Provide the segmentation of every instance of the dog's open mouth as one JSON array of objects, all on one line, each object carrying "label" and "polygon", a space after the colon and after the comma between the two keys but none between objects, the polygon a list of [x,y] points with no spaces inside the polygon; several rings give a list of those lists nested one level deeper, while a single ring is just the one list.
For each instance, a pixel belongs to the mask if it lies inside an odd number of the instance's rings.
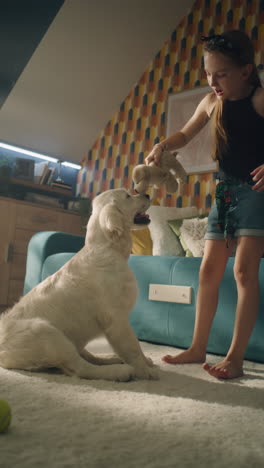
[{"label": "dog's open mouth", "polygon": [[146,225],[150,223],[149,215],[145,213],[137,213],[134,218],[134,224],[142,224]]}]

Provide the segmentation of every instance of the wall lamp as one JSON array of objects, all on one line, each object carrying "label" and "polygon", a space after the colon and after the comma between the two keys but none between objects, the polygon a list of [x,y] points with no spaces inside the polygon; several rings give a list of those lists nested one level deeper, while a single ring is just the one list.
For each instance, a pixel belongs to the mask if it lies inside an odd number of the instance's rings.
[{"label": "wall lamp", "polygon": [[0,142],[0,148],[1,148],[13,151],[19,153],[37,158],[51,162],[55,163],[59,163],[64,166],[79,170],[80,168],[81,170],[81,165],[65,161],[62,161],[58,158],[56,158],[28,150],[8,144],[4,143],[5,142]]}]

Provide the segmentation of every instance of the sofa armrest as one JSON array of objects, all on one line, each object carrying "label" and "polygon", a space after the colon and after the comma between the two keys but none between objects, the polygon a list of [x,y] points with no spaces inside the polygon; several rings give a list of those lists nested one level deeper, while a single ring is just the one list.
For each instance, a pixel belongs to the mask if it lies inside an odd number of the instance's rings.
[{"label": "sofa armrest", "polygon": [[85,237],[56,231],[45,231],[34,234],[28,245],[26,267],[26,271],[23,294],[25,295],[28,292],[34,287],[41,282],[41,275],[43,264],[47,257],[56,253],[69,252],[77,253],[84,245],[85,241]]}]

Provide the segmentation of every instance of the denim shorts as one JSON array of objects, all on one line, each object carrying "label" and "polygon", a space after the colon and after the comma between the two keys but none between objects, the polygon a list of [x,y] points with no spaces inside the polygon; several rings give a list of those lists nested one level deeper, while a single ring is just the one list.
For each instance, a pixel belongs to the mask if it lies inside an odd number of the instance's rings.
[{"label": "denim shorts", "polygon": [[[252,189],[252,185],[244,182],[238,182],[230,184],[229,188],[235,203],[232,209],[232,221],[234,228],[232,237],[247,236],[264,236],[264,192],[257,192]],[[225,235],[219,225],[219,213],[216,202],[215,202],[211,209],[208,219],[208,228],[204,238],[210,240],[221,240],[225,239]]]}]

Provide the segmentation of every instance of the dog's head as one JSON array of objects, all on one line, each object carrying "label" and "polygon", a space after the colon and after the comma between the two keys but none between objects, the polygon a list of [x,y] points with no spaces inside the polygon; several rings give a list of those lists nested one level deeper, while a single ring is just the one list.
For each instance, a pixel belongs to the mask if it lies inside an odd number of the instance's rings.
[{"label": "dog's head", "polygon": [[120,239],[127,231],[127,233],[132,229],[137,229],[145,227],[150,221],[145,212],[149,207],[150,203],[148,195],[132,195],[124,189],[112,189],[104,192],[96,197],[93,201],[93,210],[92,215],[98,218],[100,226],[102,230],[108,239],[115,240]]}]

